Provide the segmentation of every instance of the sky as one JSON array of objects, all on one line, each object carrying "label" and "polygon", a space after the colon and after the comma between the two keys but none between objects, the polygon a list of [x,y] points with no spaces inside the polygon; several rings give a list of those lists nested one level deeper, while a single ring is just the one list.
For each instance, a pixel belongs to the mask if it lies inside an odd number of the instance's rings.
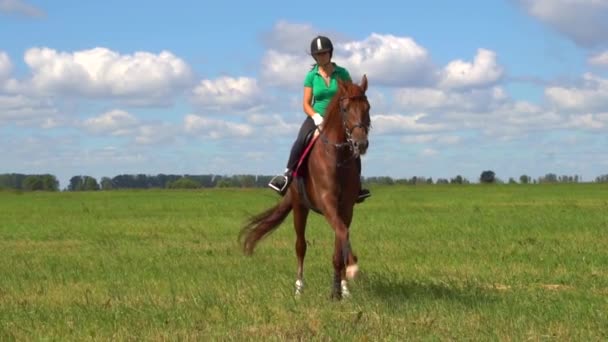
[{"label": "sky", "polygon": [[0,173],[55,174],[64,188],[72,176],[113,177],[120,174],[244,174],[271,175],[283,172],[292,143],[305,116],[302,109],[303,79],[313,63],[309,54],[310,42],[317,34],[329,36],[335,45],[333,61],[348,70],[356,83],[365,73],[369,81],[368,98],[371,105],[370,149],[363,159],[363,176],[452,178],[459,174],[476,183],[482,171],[491,170],[504,181],[526,175],[536,178],[547,174],[578,175],[586,182],[608,173],[608,0],[558,0],[366,1],[214,1],[66,1],[0,0]]}]

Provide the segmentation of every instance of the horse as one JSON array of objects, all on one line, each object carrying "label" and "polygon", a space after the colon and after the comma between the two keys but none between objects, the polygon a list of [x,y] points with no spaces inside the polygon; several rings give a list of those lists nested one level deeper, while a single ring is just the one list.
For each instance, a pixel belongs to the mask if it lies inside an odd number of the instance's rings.
[{"label": "horse", "polygon": [[293,223],[296,234],[295,248],[298,262],[295,296],[299,296],[304,290],[304,262],[307,246],[305,235],[308,214],[311,209],[323,215],[335,233],[335,242],[333,258],[334,276],[331,297],[339,300],[350,295],[347,281],[354,279],[358,271],[357,258],[352,249],[349,237],[349,229],[353,216],[354,206],[361,186],[360,173],[360,156],[365,154],[369,145],[368,138],[371,122],[369,113],[370,106],[365,93],[369,84],[364,74],[360,84],[339,81],[338,90],[327,108],[324,123],[317,133],[318,137],[309,152],[305,164],[306,170],[300,180],[294,179],[280,202],[273,207],[249,218],[239,235],[239,240],[246,255],[251,255],[259,241],[274,231],[293,209]]}]

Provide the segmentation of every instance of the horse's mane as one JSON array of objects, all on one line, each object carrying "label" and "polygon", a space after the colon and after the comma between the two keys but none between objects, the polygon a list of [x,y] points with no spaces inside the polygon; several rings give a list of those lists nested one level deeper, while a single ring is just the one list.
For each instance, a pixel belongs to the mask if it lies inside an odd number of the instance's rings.
[{"label": "horse's mane", "polygon": [[356,84],[351,81],[344,81],[338,80],[338,90],[328,105],[323,126],[323,130],[327,132],[331,132],[334,130],[343,131],[343,119],[340,111],[340,99],[346,97],[355,97],[364,95],[364,91]]}]

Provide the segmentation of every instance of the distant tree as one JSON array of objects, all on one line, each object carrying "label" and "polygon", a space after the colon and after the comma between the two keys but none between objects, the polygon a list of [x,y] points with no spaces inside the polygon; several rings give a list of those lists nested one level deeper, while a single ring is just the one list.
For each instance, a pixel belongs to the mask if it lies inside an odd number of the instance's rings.
[{"label": "distant tree", "polygon": [[68,187],[68,191],[82,191],[83,189],[84,184],[84,180],[82,176],[74,176],[71,178],[70,179]]},{"label": "distant tree", "polygon": [[369,177],[365,179],[365,183],[368,184],[387,185],[392,185],[395,183],[393,179],[391,177],[387,177],[385,176],[383,177]]},{"label": "distant tree", "polygon": [[395,179],[394,182],[395,185],[406,185],[411,184],[409,180],[404,178],[398,178],[400,179]]},{"label": "distant tree", "polygon": [[100,190],[100,186],[95,178],[90,176],[74,176],[70,179],[68,187],[68,191],[95,191]]},{"label": "distant tree", "polygon": [[460,175],[457,175],[457,176],[451,179],[450,182],[452,184],[464,184],[468,183],[465,178]]},{"label": "distant tree", "polygon": [[426,177],[422,176],[413,176],[408,182],[408,184],[415,185],[426,184],[427,182]]},{"label": "distant tree", "polygon": [[12,173],[10,174],[1,174],[0,177],[0,187],[2,187],[8,189],[22,189],[23,180],[28,176],[24,174],[20,174]]},{"label": "distant tree", "polygon": [[179,179],[168,183],[167,182],[167,187],[173,189],[196,189],[201,187],[200,183],[190,178],[186,177],[183,177]]},{"label": "distant tree", "polygon": [[225,188],[234,187],[231,178],[226,177],[222,177],[216,184],[216,187],[221,188]]},{"label": "distant tree", "polygon": [[525,175],[521,175],[519,179],[521,184],[529,184],[531,181],[531,177],[527,175],[523,174]]},{"label": "distant tree", "polygon": [[114,188],[111,179],[107,177],[102,177],[100,184],[102,190],[111,190]]},{"label": "distant tree", "polygon": [[100,190],[100,187],[96,179],[96,178],[89,176],[84,176],[83,179],[83,190],[86,191],[95,191]]},{"label": "distant tree", "polygon": [[47,174],[43,174],[45,175],[41,175],[41,177],[43,184],[43,189],[46,191],[58,191],[59,189],[59,182],[55,176],[53,175]]},{"label": "distant tree", "polygon": [[274,176],[267,176],[259,175],[256,177],[256,181],[255,186],[258,187],[266,187],[272,178]]},{"label": "distant tree", "polygon": [[517,182],[514,178],[510,177],[508,181],[508,184],[517,184]]},{"label": "distant tree", "polygon": [[595,182],[600,183],[608,183],[608,174],[604,174],[597,177],[596,178]]},{"label": "distant tree", "polygon": [[449,184],[449,181],[446,179],[442,178],[438,178],[436,182],[436,184]]},{"label": "distant tree", "polygon": [[142,189],[146,189],[150,187],[149,184],[150,184],[148,176],[145,174],[137,174],[134,178],[134,184],[135,188]]},{"label": "distant tree", "polygon": [[[203,187],[209,188],[214,187],[213,178],[215,177],[212,175],[201,175],[199,181]],[[266,186],[267,184],[267,183],[263,185]]]},{"label": "distant tree", "polygon": [[483,171],[480,176],[480,182],[483,183],[495,183],[496,179],[495,178],[495,172],[490,170],[485,170],[487,171]]},{"label": "distant tree", "polygon": [[44,183],[41,177],[36,175],[31,175],[24,178],[22,186],[23,190],[30,191],[37,191],[44,190]]},{"label": "distant tree", "polygon": [[247,188],[254,187],[255,183],[255,176],[253,175],[235,175],[234,177],[233,175],[234,185],[236,186],[243,187]]},{"label": "distant tree", "polygon": [[213,175],[185,175],[185,177],[187,177],[197,182],[202,186],[200,187],[210,188],[214,186],[213,181]]},{"label": "distant tree", "polygon": [[558,182],[558,178],[556,174],[550,173],[549,173],[544,176],[539,178],[539,183],[556,183]]}]

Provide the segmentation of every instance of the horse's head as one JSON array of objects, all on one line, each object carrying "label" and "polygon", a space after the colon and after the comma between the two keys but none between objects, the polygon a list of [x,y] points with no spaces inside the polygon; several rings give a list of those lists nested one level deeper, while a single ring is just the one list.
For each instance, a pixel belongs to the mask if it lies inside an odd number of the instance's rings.
[{"label": "horse's head", "polygon": [[369,113],[370,109],[370,105],[365,94],[368,84],[366,75],[364,75],[359,85],[349,82],[346,83],[340,82],[338,94],[338,102],[345,132],[346,141],[350,146],[355,156],[361,155],[365,154],[369,145],[368,134],[371,122]]}]

